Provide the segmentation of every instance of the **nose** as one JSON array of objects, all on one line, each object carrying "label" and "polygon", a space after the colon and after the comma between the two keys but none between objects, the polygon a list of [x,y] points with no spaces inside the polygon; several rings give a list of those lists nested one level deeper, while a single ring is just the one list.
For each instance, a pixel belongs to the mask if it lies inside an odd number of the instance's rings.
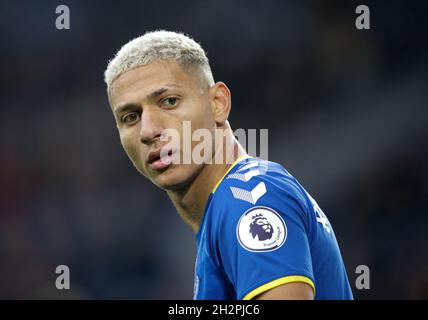
[{"label": "nose", "polygon": [[160,137],[162,130],[161,126],[158,125],[158,120],[156,114],[149,108],[147,108],[142,112],[141,117],[140,142],[147,145],[153,143],[154,140]]}]

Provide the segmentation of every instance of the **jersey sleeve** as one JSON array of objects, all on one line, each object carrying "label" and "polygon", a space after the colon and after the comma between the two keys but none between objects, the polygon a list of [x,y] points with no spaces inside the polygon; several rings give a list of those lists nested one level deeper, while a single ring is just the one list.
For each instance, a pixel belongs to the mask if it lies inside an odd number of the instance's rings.
[{"label": "jersey sleeve", "polygon": [[265,176],[254,176],[248,182],[243,181],[231,182],[228,188],[230,193],[224,203],[219,232],[218,248],[224,271],[235,290],[236,298],[248,300],[264,292],[281,285],[293,282],[304,282],[311,286],[315,292],[315,287],[309,243],[308,239],[309,227],[307,212],[307,201],[302,190],[289,178],[285,176]]}]

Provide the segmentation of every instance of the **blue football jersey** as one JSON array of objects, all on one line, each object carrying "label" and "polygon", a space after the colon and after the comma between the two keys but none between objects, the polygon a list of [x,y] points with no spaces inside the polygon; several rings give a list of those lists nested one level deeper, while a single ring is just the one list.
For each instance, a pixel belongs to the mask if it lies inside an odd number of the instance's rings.
[{"label": "blue football jersey", "polygon": [[326,216],[314,200],[297,181],[280,164],[250,157],[244,157],[237,160],[219,182],[211,193],[207,203],[200,227],[196,235],[197,245],[197,256],[195,266],[194,299],[230,300],[251,299],[264,292],[280,285],[293,282],[304,282],[311,286],[315,293],[315,299],[353,299],[345,268],[333,229]]}]

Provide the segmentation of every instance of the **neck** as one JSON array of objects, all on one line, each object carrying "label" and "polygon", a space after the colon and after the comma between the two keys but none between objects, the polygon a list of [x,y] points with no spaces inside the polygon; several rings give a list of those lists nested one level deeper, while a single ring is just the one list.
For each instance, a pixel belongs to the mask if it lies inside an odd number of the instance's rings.
[{"label": "neck", "polygon": [[215,164],[213,159],[213,164],[204,164],[203,167],[194,180],[187,186],[179,190],[167,191],[168,195],[172,201],[177,211],[186,224],[196,233],[198,232],[208,199],[213,189],[234,162],[239,158],[246,155],[245,151],[236,139],[233,136],[233,152],[229,155],[223,154],[224,161],[220,164]]}]

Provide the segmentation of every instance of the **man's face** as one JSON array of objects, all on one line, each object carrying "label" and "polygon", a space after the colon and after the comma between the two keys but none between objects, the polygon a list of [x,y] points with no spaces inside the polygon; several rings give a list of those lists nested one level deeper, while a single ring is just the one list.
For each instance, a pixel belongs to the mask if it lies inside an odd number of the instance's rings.
[{"label": "man's face", "polygon": [[[197,129],[204,128],[211,131],[216,124],[212,113],[210,93],[204,82],[193,72],[185,72],[176,61],[155,61],[155,62],[126,72],[113,81],[110,90],[109,99],[116,121],[122,145],[137,170],[158,186],[167,190],[177,190],[189,184],[197,175],[203,167],[203,164],[168,164],[165,158],[159,159],[159,150],[169,142],[159,140],[164,129],[175,129],[183,140],[183,121],[191,121],[191,128],[192,132]],[[183,159],[183,149],[181,145],[178,150],[174,149],[169,153],[180,153],[180,159]],[[191,142],[192,149],[197,143]]]}]

